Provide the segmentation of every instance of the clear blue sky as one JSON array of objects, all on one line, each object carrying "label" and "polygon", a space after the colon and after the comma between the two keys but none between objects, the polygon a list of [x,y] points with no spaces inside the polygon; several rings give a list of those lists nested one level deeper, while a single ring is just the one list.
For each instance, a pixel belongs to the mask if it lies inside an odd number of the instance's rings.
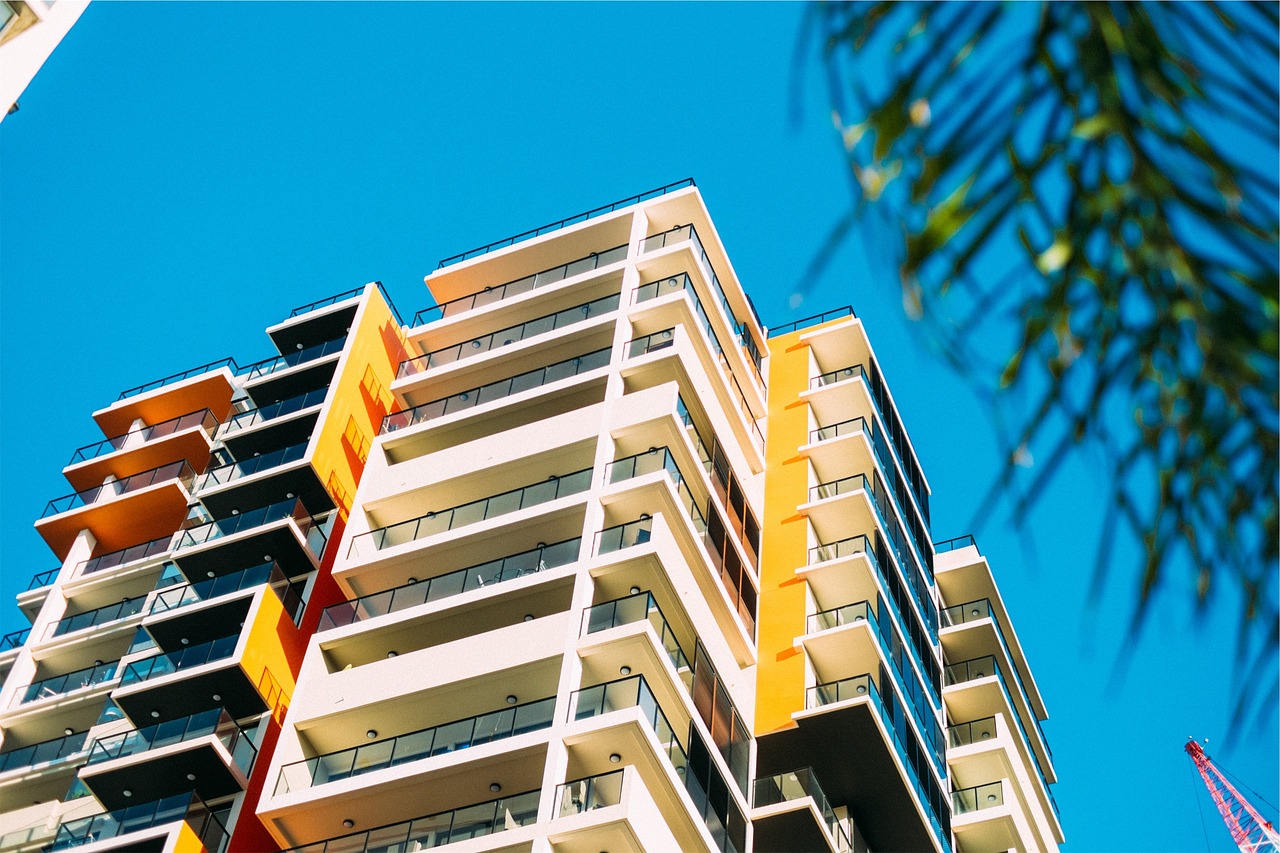
[{"label": "clear blue sky", "polygon": [[[31,527],[47,500],[71,491],[58,473],[75,448],[100,438],[89,415],[127,387],[228,354],[244,362],[272,354],[262,330],[300,303],[381,279],[406,317],[428,304],[422,278],[444,256],[687,176],[696,178],[740,277],[769,325],[851,302],[864,319],[931,484],[935,540],[965,533],[999,463],[989,417],[952,373],[924,350],[902,314],[895,278],[854,245],[842,251],[797,310],[788,305],[801,273],[848,202],[846,174],[816,66],[798,104],[791,98],[792,55],[803,9],[800,5],[131,4],[98,2],[90,7],[0,127],[0,596],[7,599],[55,561]],[[1186,736],[1209,737],[1211,753],[1273,803],[1278,799],[1275,719],[1228,754],[1219,749],[1228,730],[1236,601],[1224,594],[1201,619],[1193,616],[1181,578],[1170,578],[1136,648],[1123,644],[1135,584],[1121,570],[1134,564],[1133,545],[1124,545],[1102,599],[1087,594],[1100,518],[1106,510],[1104,472],[1084,456],[1064,469],[1024,531],[992,518],[978,531],[1051,712],[1046,728],[1062,782],[1056,786],[1070,851],[1225,851],[1234,849],[1181,750]],[[11,604],[1,611],[0,633],[26,624]]]}]

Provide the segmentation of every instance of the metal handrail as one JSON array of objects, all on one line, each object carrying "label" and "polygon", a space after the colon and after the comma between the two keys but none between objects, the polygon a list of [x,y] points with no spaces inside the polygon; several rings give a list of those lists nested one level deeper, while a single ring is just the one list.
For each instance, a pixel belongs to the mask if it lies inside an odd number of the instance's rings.
[{"label": "metal handrail", "polygon": [[349,548],[348,557],[355,555],[366,542],[372,543],[374,551],[417,540],[425,537],[515,511],[586,491],[590,488],[591,467],[563,475],[554,475],[547,480],[510,490],[446,509],[371,530],[353,537]]},{"label": "metal handrail", "polygon": [[139,442],[145,442],[157,437],[163,437],[194,426],[200,426],[211,432],[220,424],[210,409],[205,408],[155,424],[137,428],[116,436],[107,438],[75,450],[68,465],[72,465],[91,460],[107,453],[123,449],[130,439],[137,437]]},{"label": "metal handrail", "polygon": [[549,728],[553,723],[556,697],[551,697],[511,706],[391,737],[375,740],[355,747],[334,751],[283,765],[274,792],[276,796],[428,758]]},{"label": "metal handrail", "polygon": [[776,328],[770,327],[767,331],[767,337],[771,338],[790,333],[809,326],[818,325],[827,321],[844,317],[857,317],[851,304],[838,308],[808,316]]},{"label": "metal handrail", "polygon": [[145,392],[163,387],[190,378],[210,372],[222,367],[229,367],[233,372],[236,368],[236,364],[233,358],[227,357],[177,373],[122,391],[117,398],[118,402]]},{"label": "metal handrail", "polygon": [[345,335],[292,352],[269,357],[237,368],[236,372],[237,376],[245,376],[248,382],[271,374],[281,369],[297,366],[341,351],[345,346],[347,339]]},{"label": "metal handrail", "polygon": [[166,553],[170,550],[173,535],[168,535],[154,540],[97,556],[84,561],[77,567],[80,575],[88,575],[103,570],[120,566]]},{"label": "metal handrail", "polygon": [[612,348],[605,348],[529,371],[476,388],[471,389],[386,415],[383,419],[379,433],[383,435],[423,423],[430,420],[497,400],[608,365],[612,354]]},{"label": "metal handrail", "polygon": [[251,457],[242,461],[234,461],[215,467],[208,468],[196,488],[201,491],[211,486],[224,485],[237,479],[253,475],[262,471],[296,462],[304,457],[308,446],[308,442],[302,442],[291,446]]},{"label": "metal handrail", "polygon": [[410,608],[427,602],[439,600],[486,586],[566,565],[577,560],[581,539],[574,538],[514,554],[423,580],[413,580],[403,585],[329,606],[323,611],[317,631],[323,631]]},{"label": "metal handrail", "polygon": [[421,310],[413,317],[413,327],[429,322],[464,313],[478,307],[486,306],[611,264],[626,258],[629,246],[625,244],[593,252],[586,256],[495,286],[486,287],[480,291]]},{"label": "metal handrail", "polygon": [[120,479],[111,481],[95,487],[56,498],[48,502],[41,516],[42,519],[97,503],[104,496],[108,498],[125,494],[160,483],[176,480],[185,487],[189,488],[196,472],[187,461],[183,459]]},{"label": "metal handrail", "polygon": [[430,368],[454,363],[468,357],[478,355],[559,329],[602,316],[617,309],[619,305],[620,295],[616,293],[576,305],[462,342],[435,350],[403,361],[398,365],[396,378],[401,379],[424,372]]},{"label": "metal handrail", "polygon": [[665,194],[696,185],[692,177],[642,193],[533,229],[442,259],[438,264],[438,270],[451,264],[471,259],[499,249],[573,225]]}]

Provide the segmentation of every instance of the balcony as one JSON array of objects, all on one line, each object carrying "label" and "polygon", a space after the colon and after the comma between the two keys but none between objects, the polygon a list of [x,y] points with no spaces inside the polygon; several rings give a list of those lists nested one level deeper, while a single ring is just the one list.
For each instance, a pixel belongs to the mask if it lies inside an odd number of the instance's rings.
[{"label": "balcony", "polygon": [[615,771],[566,782],[557,786],[553,808],[554,818],[562,818],[621,804],[625,769]]},{"label": "balcony", "polygon": [[0,773],[6,773],[10,771],[58,761],[82,754],[86,750],[87,732],[79,732],[27,746],[15,748],[0,754]]},{"label": "balcony", "polygon": [[[978,713],[989,713],[1001,705],[1000,700],[990,692],[990,682],[982,683],[987,679],[994,679],[1009,715],[1015,722],[1046,792],[1049,791],[1050,777],[1045,771],[1046,763],[1051,767],[1052,753],[1047,751],[1047,741],[1028,705],[1015,703],[1010,693],[1004,669],[993,654],[948,665],[944,670],[944,686],[949,687],[965,686],[974,689],[968,690],[962,695],[953,691],[947,698],[948,709],[956,716],[972,716]],[[1032,739],[1024,721],[1024,716],[1032,716],[1039,739]],[[1038,748],[1045,749],[1043,760]]]},{"label": "balcony", "polygon": [[[713,384],[718,384],[716,377],[718,372],[725,383],[722,387],[732,407],[736,407],[742,417],[741,426],[747,438],[758,452],[763,452],[764,438],[751,405],[723,355],[723,350],[711,332],[705,341],[711,344],[711,357],[706,356],[699,346],[695,351]],[[679,335],[676,326],[670,326],[632,339],[625,344],[625,358],[629,360],[641,358],[652,353],[675,348]],[[652,329],[652,319],[647,323],[634,325],[646,325]],[[687,334],[682,324],[679,334]],[[694,315],[698,319],[697,308],[695,304]]]},{"label": "balcony", "polygon": [[691,689],[692,669],[690,662],[653,595],[647,591],[594,605],[584,614],[583,635],[605,631],[618,626],[645,621],[649,622],[657,634],[661,647],[682,679],[687,678],[686,689]]},{"label": "balcony", "polygon": [[[142,834],[147,833],[157,850],[163,848],[169,825],[185,822],[200,840],[204,850],[216,853],[225,851],[229,835],[221,819],[195,793],[185,793],[150,802],[146,802],[76,820],[64,822],[60,825],[50,850],[59,851],[120,838],[131,837],[130,847],[139,850]],[[148,832],[165,827],[165,832]],[[126,849],[124,845],[117,845],[116,849]]]},{"label": "balcony", "polygon": [[148,542],[141,543],[94,557],[79,564],[77,574],[82,577],[106,570],[147,560],[167,553],[171,548],[173,536],[167,535]]},{"label": "balcony", "polygon": [[438,269],[514,245],[520,242],[557,231],[573,225],[585,222],[669,193],[696,185],[691,177],[664,186],[548,224],[441,260],[438,265]]},{"label": "balcony", "polygon": [[82,508],[111,498],[140,490],[159,483],[176,480],[185,487],[189,487],[195,475],[194,471],[186,461],[172,463],[62,497],[50,501],[42,512],[41,519]]},{"label": "balcony", "polygon": [[370,558],[382,550],[409,543],[434,535],[587,491],[590,487],[592,470],[588,468],[478,500],[353,536],[347,557],[355,559]]},{"label": "balcony", "polygon": [[198,466],[208,457],[211,445],[210,437],[219,425],[217,417],[207,408],[146,426],[76,449],[64,473],[75,488],[82,489],[101,483],[108,475],[118,477],[127,472],[156,467],[182,458]]},{"label": "balcony", "polygon": [[301,460],[306,454],[308,443],[303,442],[285,448],[254,456],[242,461],[235,461],[215,467],[207,469],[197,487],[199,491],[222,485]]},{"label": "balcony", "polygon": [[625,244],[602,250],[563,264],[471,294],[436,305],[418,312],[413,319],[413,327],[444,318],[449,318],[517,296],[626,259],[629,247]]},{"label": "balcony", "polygon": [[119,661],[111,661],[104,663],[100,663],[65,674],[43,678],[32,682],[23,694],[22,704],[63,695],[108,682],[115,678]]},{"label": "balcony", "polygon": [[707,253],[694,227],[690,224],[647,237],[642,243],[641,252],[643,254],[683,242],[689,242],[692,253],[701,265],[732,334],[738,339],[745,360],[751,365],[760,388],[765,387],[760,371],[762,355],[747,323],[738,321]]},{"label": "balcony", "polygon": [[[853,822],[839,818],[810,767],[756,779],[753,788],[753,806],[757,811],[752,820],[755,827],[755,849],[760,851],[817,850],[829,849],[838,853],[871,853]],[[760,810],[783,805],[792,807],[770,809],[763,815]],[[812,809],[807,805],[806,800],[812,800]]]},{"label": "balcony", "polygon": [[424,580],[414,580],[398,587],[326,607],[321,617],[317,631],[323,631],[400,611],[572,563],[577,560],[581,542],[579,537],[529,550]]},{"label": "balcony", "polygon": [[[807,688],[805,710],[794,716],[800,727],[790,749],[801,748],[815,761],[814,769],[824,781],[825,788],[835,801],[849,804],[850,813],[873,848],[949,851],[950,811],[935,768],[908,719],[908,713],[891,684],[883,695],[874,676],[863,674]],[[771,771],[779,761],[791,760],[791,750],[780,753],[761,752],[758,770]],[[830,743],[840,742],[843,748],[837,753],[831,752]],[[851,753],[858,756],[857,763],[846,760]],[[902,780],[900,785],[888,784],[893,779]]]},{"label": "balcony", "polygon": [[221,435],[224,439],[236,433],[258,425],[289,416],[322,404],[330,389],[326,386],[296,396],[267,405],[242,411],[232,416],[222,427]]},{"label": "balcony", "polygon": [[993,783],[957,790],[952,792],[953,813],[957,816],[968,814],[984,809],[997,807],[1004,804],[1003,785],[998,781]]},{"label": "balcony", "polygon": [[50,501],[35,526],[55,553],[64,560],[80,530],[91,529],[100,547],[114,550],[136,541],[139,536],[153,538],[176,529],[185,511],[195,471],[188,462],[182,460]]},{"label": "balcony", "polygon": [[252,382],[280,371],[313,361],[342,351],[346,343],[346,335],[313,345],[292,352],[272,357],[241,367],[237,371],[237,375],[243,377],[246,382]]},{"label": "balcony", "polygon": [[286,611],[293,614],[300,610],[302,602],[290,586],[287,578],[277,563],[264,562],[249,568],[161,590],[153,599],[148,614],[163,613],[203,601],[211,600],[265,584],[271,585],[285,603]]},{"label": "balcony", "polygon": [[616,293],[506,328],[402,362],[397,371],[397,381],[423,373],[431,368],[436,368],[512,345],[563,328],[616,311],[619,304],[619,295]]},{"label": "balcony", "polygon": [[119,602],[77,614],[66,616],[49,626],[46,632],[46,640],[89,628],[104,625],[136,615],[142,611],[147,597],[143,595],[130,598],[126,598]]},{"label": "balcony", "polygon": [[443,398],[424,403],[402,411],[389,414],[384,417],[380,430],[381,435],[387,434],[541,387],[594,370],[609,366],[612,348],[605,348],[558,362]]},{"label": "balcony", "polygon": [[683,509],[696,537],[704,544],[711,564],[749,637],[755,639],[755,613],[758,594],[740,544],[732,537],[718,511],[708,498],[707,507],[712,516],[709,523],[670,450],[664,446],[613,461],[606,467],[605,484],[615,484],[661,471],[666,473],[673,484],[678,505]]},{"label": "balcony", "polygon": [[484,837],[536,823],[540,790],[526,792],[338,837],[288,849],[285,853],[390,853],[394,851],[425,850],[461,841]]},{"label": "balcony", "polygon": [[555,696],[486,713],[347,749],[284,765],[277,782],[275,795],[280,795],[438,756],[548,728],[552,725],[555,703]]},{"label": "balcony", "polygon": [[[887,495],[895,512],[895,517],[901,521],[916,559],[931,570],[933,556],[928,527],[928,519],[923,515],[895,461],[891,443],[875,418],[858,417],[812,430],[809,434],[809,444],[801,451],[810,458],[819,477],[849,470],[860,471],[869,474]],[[881,514],[889,515],[883,496],[876,494]],[[861,436],[863,440],[852,445],[847,441],[855,436]]]},{"label": "balcony", "polygon": [[[821,583],[814,568],[824,563],[840,561],[851,558],[864,557],[872,564],[877,576],[888,592],[893,593],[893,588],[889,584],[874,546],[867,536],[857,535],[835,541],[822,543],[808,550],[806,576]],[[911,593],[912,606],[905,609],[914,611],[917,617],[929,632],[930,639],[936,643],[938,639],[935,619],[927,618],[935,611],[924,602],[933,603],[924,582],[917,574],[903,570],[899,577],[905,577]],[[826,583],[825,588],[835,590],[835,585]],[[900,608],[906,604],[894,596]]]},{"label": "balcony", "polygon": [[[832,371],[823,373],[811,380],[809,393],[805,395],[819,421],[831,424],[848,419],[857,414],[875,414],[885,426],[890,446],[926,525],[930,522],[927,485],[912,447],[876,364],[868,356],[867,363],[857,363]],[[828,392],[823,389],[860,379],[871,407],[869,412],[857,403],[851,408],[849,401],[841,396],[839,391]]]},{"label": "balcony", "polygon": [[81,780],[107,809],[127,808],[132,799],[151,801],[194,790],[203,799],[218,799],[244,790],[256,756],[250,733],[239,727],[224,709],[214,708],[197,714],[107,736],[95,741],[80,774]]},{"label": "balcony", "polygon": [[216,519],[207,519],[207,513],[198,516],[195,523],[180,533],[173,558],[188,576],[221,569],[227,565],[251,565],[263,559],[263,554],[278,562],[290,577],[312,570],[318,564],[326,546],[327,538],[322,526],[310,513],[301,500],[286,500]]},{"label": "balcony", "polygon": [[210,663],[227,659],[234,655],[240,635],[237,633],[188,647],[179,651],[161,654],[130,663],[126,668],[120,682],[122,688],[133,684],[168,675],[183,670],[193,669]]}]

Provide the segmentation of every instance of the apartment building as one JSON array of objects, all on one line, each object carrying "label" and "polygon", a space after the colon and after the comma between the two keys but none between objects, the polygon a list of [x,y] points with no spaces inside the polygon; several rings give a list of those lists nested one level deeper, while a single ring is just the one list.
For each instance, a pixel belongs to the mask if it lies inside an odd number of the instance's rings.
[{"label": "apartment building", "polygon": [[859,320],[848,309],[767,331],[739,283],[697,188],[688,180],[449,258],[425,279],[432,305],[405,323],[377,283],[298,308],[266,331],[277,354],[243,367],[228,358],[137,387],[93,415],[106,439],[76,451],[64,473],[75,493],[53,500],[36,526],[59,561],[17,598],[32,626],[0,641],[0,850],[289,851],[540,850],[1048,850],[1060,843],[1051,755],[1039,723],[1047,714],[987,563],[970,539],[931,543],[927,483]]},{"label": "apartment building", "polygon": [[0,0],[0,121],[18,109],[18,99],[47,59],[88,6],[88,0]]}]

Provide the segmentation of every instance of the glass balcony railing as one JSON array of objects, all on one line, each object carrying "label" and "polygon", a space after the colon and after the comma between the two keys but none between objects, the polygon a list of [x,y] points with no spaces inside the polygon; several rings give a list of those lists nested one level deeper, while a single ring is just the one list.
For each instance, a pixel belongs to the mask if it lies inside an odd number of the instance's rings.
[{"label": "glass balcony railing", "polygon": [[714,295],[732,332],[738,340],[748,361],[755,371],[761,387],[765,385],[760,374],[762,355],[747,324],[738,320],[731,306],[716,272],[694,226],[690,224],[647,237],[642,244],[641,252],[645,253],[686,241],[691,242],[694,255],[702,265],[707,278],[711,284]]},{"label": "glass balcony railing", "polygon": [[955,725],[948,727],[948,745],[953,748],[965,746],[991,739],[996,737],[998,733],[996,718],[994,716]]},{"label": "glass balcony railing", "polygon": [[252,381],[267,375],[339,352],[346,346],[346,335],[307,347],[303,349],[262,360],[239,368],[236,374],[244,377],[246,381]]},{"label": "glass balcony railing", "polygon": [[629,248],[626,244],[597,252],[593,252],[585,257],[530,275],[419,311],[413,319],[413,327],[447,317],[451,317],[510,298],[625,259]]},{"label": "glass balcony railing", "polygon": [[52,676],[32,682],[23,695],[22,703],[40,700],[64,694],[110,681],[117,675],[118,660],[104,663],[97,663],[93,666],[62,675]]},{"label": "glass balcony railing", "polygon": [[153,439],[170,435],[191,428],[200,427],[210,434],[218,427],[219,423],[210,410],[206,409],[190,413],[152,425],[139,428],[80,448],[73,452],[69,465],[75,465],[127,447],[139,445]]},{"label": "glass balcony railing", "polygon": [[605,807],[617,805],[621,802],[624,769],[567,782],[557,786],[553,813],[556,818],[562,818]]},{"label": "glass balcony railing", "polygon": [[91,627],[102,625],[138,614],[142,611],[147,595],[126,598],[119,602],[74,615],[66,616],[51,625],[46,633],[46,639],[63,635]]},{"label": "glass balcony railing", "polygon": [[26,591],[31,591],[52,585],[60,571],[61,567],[56,567],[52,569],[37,573],[32,577]]},{"label": "glass balcony railing", "polygon": [[231,370],[235,369],[236,365],[234,360],[228,357],[161,378],[121,392],[117,398],[117,402],[131,397],[167,386],[196,376],[205,374],[225,367]]},{"label": "glass balcony railing", "polygon": [[461,841],[488,836],[518,827],[536,823],[540,791],[533,790],[518,794],[430,815],[289,849],[283,853],[400,853],[430,849]]},{"label": "glass balcony railing", "polygon": [[179,586],[172,586],[159,592],[152,601],[149,613],[153,614],[165,612],[183,607],[193,603],[209,600],[250,588],[270,583],[277,590],[282,591],[288,588],[288,580],[276,562],[265,562],[249,568],[192,583],[186,583]]},{"label": "glass balcony railing", "polygon": [[100,763],[138,754],[211,735],[215,735],[231,755],[233,762],[247,778],[258,753],[248,733],[237,725],[235,721],[224,709],[215,708],[186,717],[167,721],[140,729],[129,730],[98,739],[94,742],[87,759],[87,764]]},{"label": "glass balcony railing", "polygon": [[79,732],[51,740],[14,749],[0,754],[0,773],[20,768],[26,768],[43,763],[57,761],[83,752],[86,748],[87,732]]},{"label": "glass balcony railing", "polygon": [[181,460],[121,479],[108,482],[96,487],[52,500],[47,505],[41,516],[42,519],[110,499],[116,496],[132,492],[160,483],[176,481],[189,490],[196,473],[187,461]]},{"label": "glass balcony railing", "polygon": [[771,338],[778,337],[795,331],[846,317],[856,317],[852,306],[845,306],[840,308],[812,315],[790,323],[776,327],[769,327],[767,336]]},{"label": "glass balcony railing", "polygon": [[222,427],[223,435],[228,435],[255,425],[299,412],[322,403],[330,389],[326,386],[288,399],[234,414]]},{"label": "glass balcony railing", "polygon": [[284,765],[274,791],[277,796],[391,767],[514,737],[550,727],[554,718],[555,696],[506,708],[389,738],[378,740],[355,747]]},{"label": "glass balcony railing", "polygon": [[222,485],[244,477],[298,461],[305,456],[308,444],[304,442],[289,447],[254,456],[245,460],[232,462],[206,470],[205,474],[198,485],[196,490],[202,490],[213,486]]},{"label": "glass balcony railing", "polygon": [[609,365],[612,352],[611,348],[605,348],[584,355],[558,362],[486,385],[386,415],[382,423],[380,434],[386,434],[526,391]]},{"label": "glass balcony railing", "polygon": [[1004,799],[1002,782],[997,781],[992,783],[953,791],[951,795],[953,812],[957,816],[1003,805]]},{"label": "glass balcony railing", "polygon": [[870,674],[864,674],[831,682],[816,685],[806,689],[806,709],[815,708],[845,700],[868,696],[872,699],[869,704],[889,735],[890,742],[907,774],[909,782],[926,811],[935,836],[944,851],[951,853],[950,844],[939,815],[945,814],[946,807],[940,790],[931,776],[927,787],[921,780],[921,772],[910,756],[918,753],[909,750],[903,740],[901,725],[895,725],[893,720],[896,716],[885,703]]},{"label": "glass balcony railing", "polygon": [[619,305],[619,294],[612,294],[470,340],[401,362],[397,372],[397,380],[419,374],[431,368],[442,366],[498,349],[616,311]]},{"label": "glass balcony railing", "polygon": [[50,850],[59,851],[115,838],[185,820],[200,840],[204,849],[213,853],[224,853],[229,836],[221,819],[194,793],[184,793],[151,802],[132,805],[122,809],[64,822],[59,826]]},{"label": "glass balcony railing", "polygon": [[655,734],[660,748],[667,757],[678,776],[684,779],[689,778],[687,753],[642,675],[637,675],[574,691],[570,697],[570,710],[571,720],[578,721],[633,707],[639,708],[643,717]]},{"label": "glass balcony railing", "polygon": [[91,558],[79,565],[79,574],[83,576],[161,555],[171,550],[172,537],[171,535]]},{"label": "glass balcony railing", "polygon": [[948,686],[988,677],[1001,675],[998,663],[994,656],[989,655],[948,665],[944,668],[945,678],[945,684]]},{"label": "glass balcony railing", "polygon": [[675,344],[673,327],[633,339],[626,343],[626,358],[634,358],[671,347]]},{"label": "glass balcony railing", "polygon": [[299,499],[287,499],[268,506],[250,510],[221,519],[201,520],[181,533],[177,545],[179,549],[202,544],[221,538],[252,530],[259,527],[285,519],[293,519],[314,555],[318,557],[322,555],[327,539],[319,523],[314,519]]},{"label": "glass balcony railing", "polygon": [[581,538],[574,538],[529,550],[424,580],[415,580],[395,588],[326,607],[320,619],[318,632],[395,612],[572,563],[578,559]]},{"label": "glass balcony railing", "polygon": [[444,259],[439,262],[438,268],[443,268],[449,265],[466,260],[577,224],[584,222],[651,199],[695,185],[691,177],[581,213],[557,221]]},{"label": "glass balcony railing", "polygon": [[121,687],[171,674],[183,670],[189,670],[203,665],[232,657],[236,649],[240,637],[238,633],[184,648],[178,651],[162,654],[132,662],[126,667],[120,682]]},{"label": "glass balcony railing", "polygon": [[582,635],[586,635],[603,631],[622,625],[648,621],[653,627],[658,636],[661,645],[677,672],[683,677],[692,671],[690,662],[653,595],[648,592],[642,592],[595,605],[588,609],[584,617]]},{"label": "glass balcony railing", "polygon": [[977,547],[975,538],[971,533],[961,536],[933,543],[934,551],[939,554],[966,547]]},{"label": "glass balcony railing", "polygon": [[[812,798],[820,814],[835,848],[840,853],[869,853],[869,849],[856,829],[851,836],[844,823],[836,814],[811,768],[805,768],[756,779],[753,790],[753,804],[756,808],[807,798]],[[852,819],[847,822],[852,826]]]},{"label": "glass balcony railing", "polygon": [[596,533],[595,537],[593,554],[600,555],[646,543],[651,540],[653,523],[652,517],[644,515],[640,519],[604,529]]},{"label": "glass balcony railing", "polygon": [[547,480],[395,524],[373,530],[353,537],[348,556],[368,556],[380,550],[451,530],[583,492],[590,488],[592,470],[588,468],[565,475],[551,477]]},{"label": "glass balcony railing", "polygon": [[0,652],[21,648],[26,641],[31,629],[29,627],[15,631],[9,633],[0,638]]},{"label": "glass balcony railing", "polygon": [[[292,309],[289,315],[290,319],[322,308],[331,306],[343,301],[359,296],[364,292],[364,286],[339,293]],[[378,285],[380,292],[382,289],[380,283],[374,283]]]}]

